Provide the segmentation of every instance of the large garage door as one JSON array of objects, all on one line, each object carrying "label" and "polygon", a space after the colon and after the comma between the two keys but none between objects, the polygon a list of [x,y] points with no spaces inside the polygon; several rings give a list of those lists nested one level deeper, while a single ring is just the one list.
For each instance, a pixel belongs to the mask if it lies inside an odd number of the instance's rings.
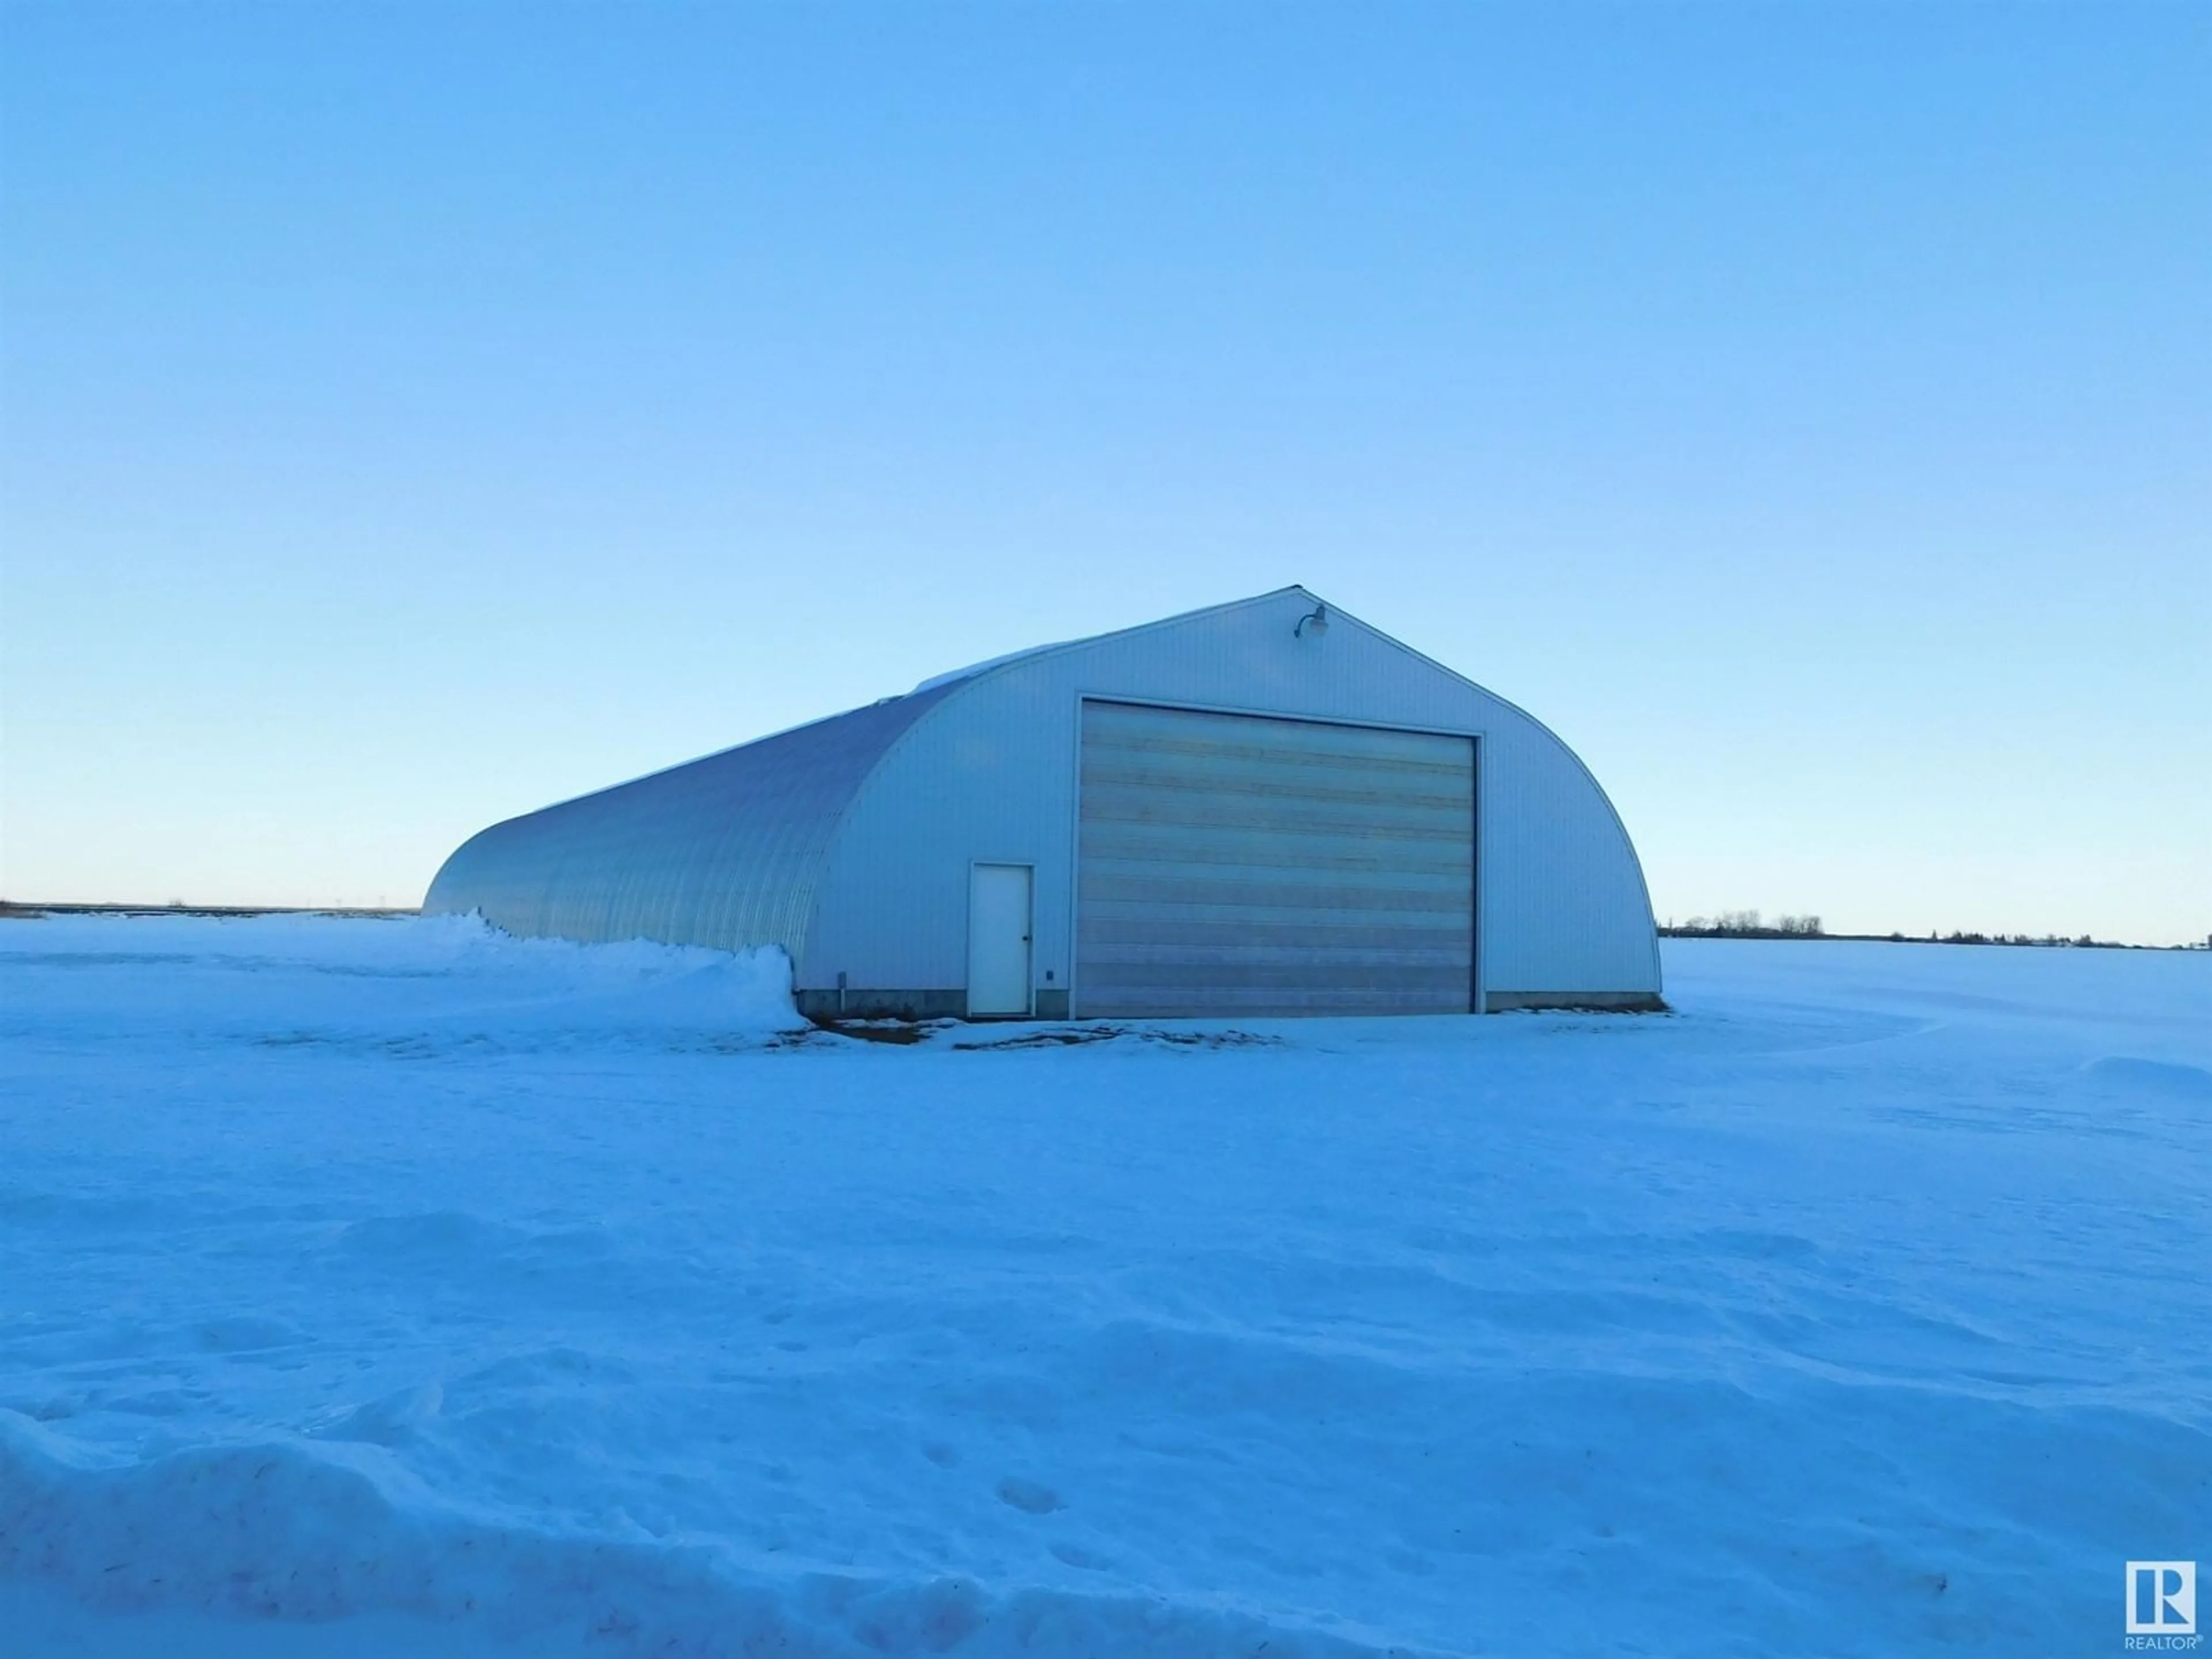
[{"label": "large garage door", "polygon": [[1473,999],[1474,751],[1469,738],[1088,701],[1083,707],[1077,921],[1076,1012],[1083,1017],[1468,1012]]}]

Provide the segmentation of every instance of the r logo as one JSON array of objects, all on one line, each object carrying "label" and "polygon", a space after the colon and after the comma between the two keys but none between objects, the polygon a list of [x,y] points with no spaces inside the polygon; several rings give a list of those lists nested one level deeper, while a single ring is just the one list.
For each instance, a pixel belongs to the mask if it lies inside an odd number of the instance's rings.
[{"label": "r logo", "polygon": [[2128,1590],[2125,1632],[2130,1635],[2195,1636],[2196,1632],[2196,1563],[2192,1561],[2131,1561],[2127,1564]]}]

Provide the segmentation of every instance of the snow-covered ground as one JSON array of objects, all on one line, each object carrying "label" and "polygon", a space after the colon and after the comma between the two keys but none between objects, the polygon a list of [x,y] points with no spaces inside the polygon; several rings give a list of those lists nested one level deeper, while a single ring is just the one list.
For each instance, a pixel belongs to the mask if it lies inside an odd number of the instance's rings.
[{"label": "snow-covered ground", "polygon": [[949,1028],[913,1048],[793,1034],[774,959],[510,941],[456,921],[59,919],[0,922],[0,1650],[10,1655],[1314,1654],[2036,1655],[2120,1650],[2124,1561],[2212,1555],[2212,955],[1713,941],[1669,944],[1670,1015],[1163,1026],[1077,1046],[1023,1042],[1036,1028]]}]

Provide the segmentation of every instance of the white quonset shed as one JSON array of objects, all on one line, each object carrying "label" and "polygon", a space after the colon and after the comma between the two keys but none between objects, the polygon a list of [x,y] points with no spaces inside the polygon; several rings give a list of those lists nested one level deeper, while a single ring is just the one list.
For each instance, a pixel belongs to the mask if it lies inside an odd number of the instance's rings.
[{"label": "white quonset shed", "polygon": [[600,941],[640,938],[730,949],[779,945],[789,955],[799,1004],[809,1014],[1073,1018],[1468,1012],[1535,1006],[1658,1007],[1661,981],[1653,918],[1635,849],[1602,790],[1566,745],[1518,708],[1293,586],[1117,633],[1032,650],[925,683],[913,691],[492,826],[456,850],[431,884],[426,911],[472,912],[514,933]]}]

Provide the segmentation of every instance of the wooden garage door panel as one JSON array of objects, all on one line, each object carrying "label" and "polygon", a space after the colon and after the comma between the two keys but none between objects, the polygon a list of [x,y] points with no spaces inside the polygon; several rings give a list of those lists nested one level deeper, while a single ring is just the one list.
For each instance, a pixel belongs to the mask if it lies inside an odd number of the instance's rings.
[{"label": "wooden garage door panel", "polygon": [[1474,747],[1465,738],[1103,702],[1085,702],[1083,720],[1076,991],[1079,1012],[1088,1017],[1346,1012],[1466,1012],[1471,1006],[1474,938]]}]

